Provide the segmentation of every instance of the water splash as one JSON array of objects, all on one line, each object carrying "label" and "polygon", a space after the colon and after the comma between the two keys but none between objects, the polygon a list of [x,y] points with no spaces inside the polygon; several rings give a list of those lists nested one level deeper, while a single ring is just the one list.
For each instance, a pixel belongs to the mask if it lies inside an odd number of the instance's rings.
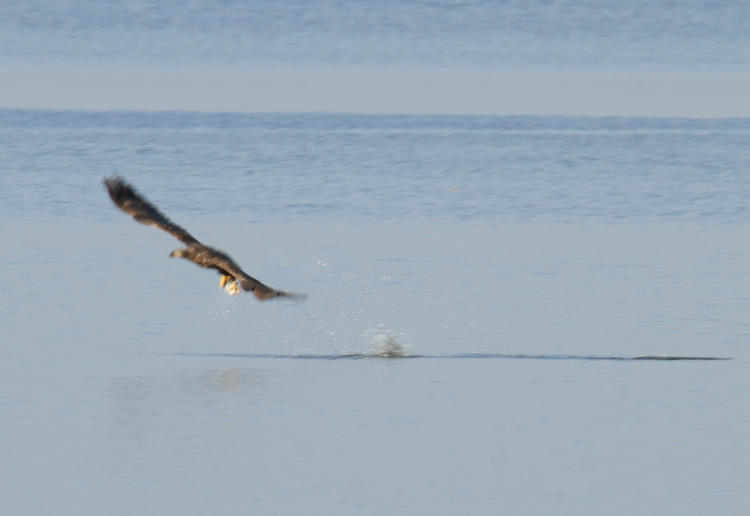
[{"label": "water splash", "polygon": [[210,315],[214,321],[220,319],[227,317],[238,310],[239,305],[235,296],[227,296],[222,289],[219,294],[219,298],[217,300],[217,306],[215,310],[210,311]]},{"label": "water splash", "polygon": [[371,339],[374,346],[370,354],[373,356],[387,358],[404,358],[409,356],[405,349],[396,339],[393,335],[383,334],[378,334]]}]

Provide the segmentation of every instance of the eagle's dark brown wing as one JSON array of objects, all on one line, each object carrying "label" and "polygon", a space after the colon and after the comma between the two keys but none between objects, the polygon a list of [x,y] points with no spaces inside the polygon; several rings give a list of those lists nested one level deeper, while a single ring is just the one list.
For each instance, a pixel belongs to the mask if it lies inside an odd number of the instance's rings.
[{"label": "eagle's dark brown wing", "polygon": [[285,297],[297,300],[304,300],[307,296],[303,294],[292,293],[274,289],[264,284],[260,281],[247,274],[231,260],[227,262],[221,261],[221,268],[234,277],[243,289],[247,291],[251,291],[259,300],[265,300],[277,297]]},{"label": "eagle's dark brown wing", "polygon": [[298,300],[306,299],[305,295],[290,293],[273,289],[247,274],[226,254],[221,251],[204,245],[197,240],[184,229],[171,221],[120,177],[114,176],[105,179],[104,182],[114,203],[123,211],[133,216],[135,220],[141,223],[154,226],[167,232],[186,244],[187,248],[175,250],[180,252],[179,256],[186,258],[203,267],[217,269],[220,273],[230,275],[239,283],[244,290],[252,292],[260,301],[276,297],[286,297]]},{"label": "eagle's dark brown wing", "polygon": [[293,293],[279,290],[269,287],[258,280],[244,273],[240,276],[234,276],[245,291],[251,291],[260,300],[265,300],[277,297],[284,297],[295,300],[302,301],[308,297],[304,294]]},{"label": "eagle's dark brown wing", "polygon": [[105,179],[104,182],[113,201],[121,210],[133,216],[136,221],[159,228],[175,237],[187,245],[199,243],[200,242],[184,229],[170,220],[126,182],[120,177],[114,176]]},{"label": "eagle's dark brown wing", "polygon": [[259,300],[265,300],[277,297],[286,297],[292,299],[301,300],[306,298],[305,295],[286,292],[274,289],[266,285],[245,273],[237,263],[226,253],[218,249],[200,244],[190,245],[184,251],[183,257],[188,259],[200,266],[206,268],[210,268],[218,270],[221,274],[228,275],[235,279],[244,290],[252,292]]}]

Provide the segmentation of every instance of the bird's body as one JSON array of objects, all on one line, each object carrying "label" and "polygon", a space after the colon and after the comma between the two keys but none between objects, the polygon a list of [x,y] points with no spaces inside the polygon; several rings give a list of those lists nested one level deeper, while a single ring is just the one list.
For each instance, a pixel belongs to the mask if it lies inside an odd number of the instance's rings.
[{"label": "bird's body", "polygon": [[263,300],[278,297],[285,297],[297,299],[304,299],[304,295],[290,293],[274,289],[245,273],[229,255],[217,249],[204,245],[181,227],[170,220],[142,196],[131,186],[119,177],[105,178],[104,182],[113,201],[121,210],[133,216],[136,221],[162,229],[184,243],[187,247],[174,250],[169,256],[185,258],[204,268],[211,268],[217,270],[222,276],[220,286],[226,288],[227,292],[234,295],[240,292],[239,284],[244,290],[252,292],[258,299]]}]

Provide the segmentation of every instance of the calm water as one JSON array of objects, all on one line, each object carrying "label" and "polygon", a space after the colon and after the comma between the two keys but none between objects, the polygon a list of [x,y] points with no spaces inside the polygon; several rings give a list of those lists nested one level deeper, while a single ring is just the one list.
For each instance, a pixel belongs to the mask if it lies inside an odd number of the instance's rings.
[{"label": "calm water", "polygon": [[360,0],[270,1],[140,0],[125,2],[62,0],[51,2],[32,0],[0,4],[0,108],[161,111],[394,113],[601,116],[750,117],[750,7],[743,1],[685,0],[678,2],[563,0],[496,1],[492,0],[384,2],[374,4]]},{"label": "calm water", "polygon": [[[541,514],[701,514],[734,511],[748,502],[750,414],[747,407],[748,271],[748,121],[468,117],[99,113],[3,111],[0,116],[2,247],[0,414],[2,421],[4,507],[17,514],[227,514],[239,512],[290,514],[474,513]],[[113,207],[100,183],[103,175],[122,173],[171,217],[206,241],[230,252],[247,270],[274,286],[310,293],[306,303],[258,303],[248,295],[231,298],[220,292],[216,275],[167,257],[179,242],[152,228],[138,225]],[[645,355],[727,357],[729,361],[613,361]],[[414,359],[372,357],[401,350]]]},{"label": "calm water", "polygon": [[[19,110],[0,109],[0,423],[0,505],[7,514],[133,515],[268,514],[577,514],[739,515],[750,503],[750,410],[747,405],[750,286],[750,119],[361,115]],[[251,71],[375,69],[389,73],[420,72],[690,73],[703,78],[746,73],[750,60],[750,18],[745,3],[680,2],[677,7],[648,2],[472,2],[327,2],[7,2],[0,7],[0,69],[76,73],[78,69]],[[168,215],[207,243],[228,251],[248,272],[275,287],[309,293],[306,303],[258,302],[248,295],[229,297],[218,288],[218,275],[167,256],[180,243],[158,230],[137,224],[113,207],[100,180],[121,173]],[[118,85],[125,92],[139,86],[135,80]],[[662,360],[700,357],[730,360]]]},{"label": "calm water", "polygon": [[0,9],[0,63],[53,65],[84,64],[167,66],[216,65],[246,67],[348,67],[463,68],[630,70],[732,71],[746,74],[750,58],[750,6],[740,1],[687,0],[674,4],[641,0],[619,3],[572,0],[549,2],[542,0],[499,2],[489,0],[404,2],[385,0],[376,4],[354,0],[330,0],[274,2],[139,0],[124,3],[68,0],[51,3],[39,0],[20,3],[6,2]]}]

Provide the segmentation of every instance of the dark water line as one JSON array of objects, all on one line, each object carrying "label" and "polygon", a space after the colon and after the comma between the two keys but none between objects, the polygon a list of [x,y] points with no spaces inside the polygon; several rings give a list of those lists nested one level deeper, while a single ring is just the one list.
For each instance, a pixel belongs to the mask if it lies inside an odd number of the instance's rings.
[{"label": "dark water line", "polygon": [[570,360],[593,361],[703,361],[732,360],[732,357],[700,356],[659,355],[619,356],[595,355],[551,354],[515,354],[493,353],[467,353],[426,355],[422,354],[402,354],[374,353],[313,354],[247,353],[177,353],[178,356],[272,359],[321,360],[352,360],[375,359],[441,359],[445,360],[460,359],[505,359],[528,360]]}]

